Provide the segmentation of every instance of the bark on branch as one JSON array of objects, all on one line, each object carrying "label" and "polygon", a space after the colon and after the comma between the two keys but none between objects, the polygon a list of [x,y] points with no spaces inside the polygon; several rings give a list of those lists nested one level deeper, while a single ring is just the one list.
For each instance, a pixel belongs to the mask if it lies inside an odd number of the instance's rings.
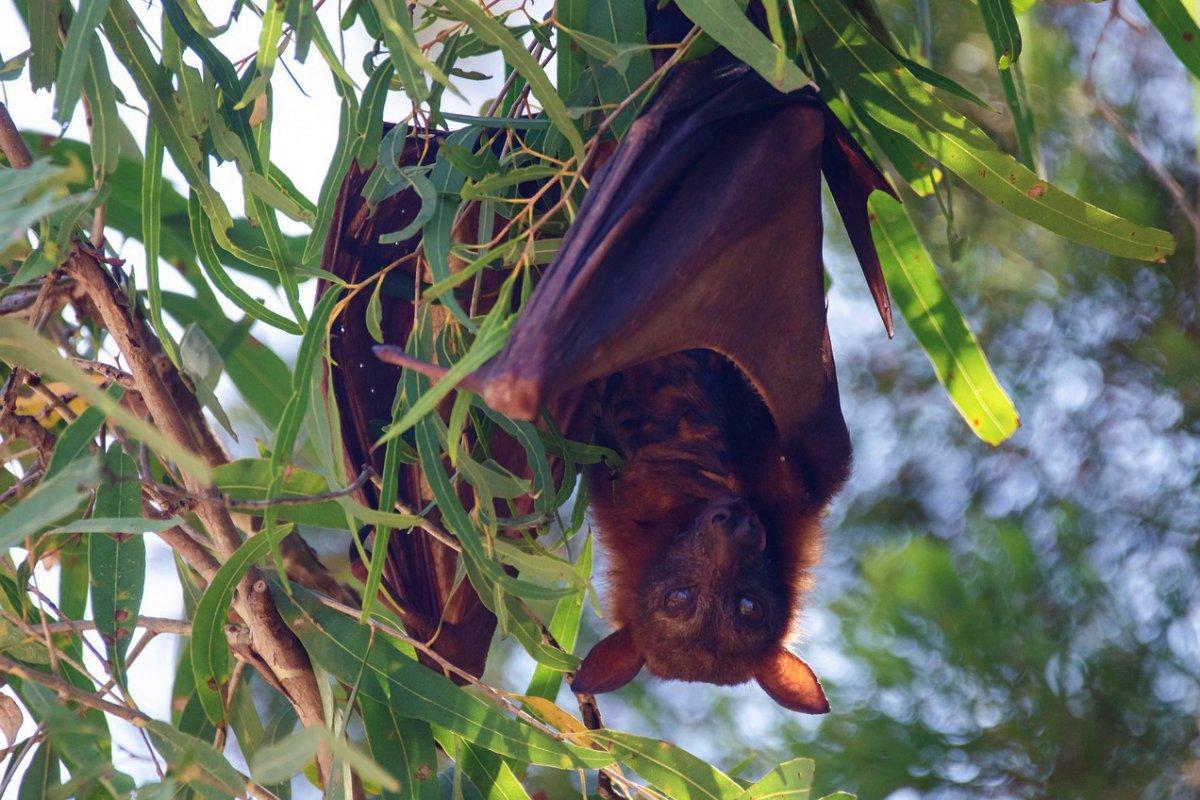
[{"label": "bark on branch", "polygon": [[[85,291],[125,359],[135,383],[157,427],[177,444],[202,455],[213,467],[225,462],[225,455],[208,430],[196,430],[204,421],[198,413],[185,414],[177,400],[179,393],[169,390],[170,383],[182,383],[165,360],[156,358],[157,342],[131,309],[127,297],[104,267],[90,254],[76,250],[63,268]],[[275,674],[271,677],[283,687],[303,726],[324,725],[323,709],[314,673],[303,646],[282,620],[258,569],[251,568],[241,581],[234,598],[234,608],[247,624],[253,647]],[[229,558],[244,540],[215,488],[206,485],[184,471],[181,480],[188,493],[199,498],[194,509],[222,560]],[[321,763],[323,778],[328,778],[329,762],[327,755]]]}]

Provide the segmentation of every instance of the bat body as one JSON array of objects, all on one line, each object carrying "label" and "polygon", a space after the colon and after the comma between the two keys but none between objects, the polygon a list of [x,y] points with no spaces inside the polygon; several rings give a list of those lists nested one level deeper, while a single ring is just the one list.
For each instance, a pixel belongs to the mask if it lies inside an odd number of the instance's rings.
[{"label": "bat body", "polygon": [[[734,685],[756,677],[786,706],[815,713],[827,709],[812,672],[784,648],[809,570],[817,559],[821,538],[816,516],[793,513],[804,504],[780,460],[782,452],[762,452],[777,442],[770,413],[756,391],[733,364],[710,350],[694,350],[665,356],[613,375],[597,385],[599,420],[596,439],[620,453],[624,463],[617,471],[594,465],[588,476],[593,515],[611,562],[609,610],[616,631],[589,653],[575,679],[576,691],[608,691],[630,679],[643,666],[659,677]],[[769,685],[766,663],[797,673],[801,692]]]},{"label": "bat body", "polygon": [[[865,200],[874,189],[891,189],[833,114],[810,88],[783,95],[723,50],[674,70],[595,177],[563,244],[526,303],[501,353],[461,383],[503,414],[534,421],[547,411],[571,438],[606,443],[625,459],[617,472],[597,465],[588,476],[596,522],[613,565],[611,615],[615,630],[588,654],[574,680],[576,691],[608,691],[628,682],[642,667],[661,677],[729,684],[755,679],[783,706],[816,714],[829,708],[813,671],[785,647],[820,543],[819,517],[849,471],[850,451],[826,324],[822,259],[821,179],[824,174],[889,332],[891,309],[870,234]],[[422,589],[422,570],[442,562],[399,554],[396,559],[397,596],[414,595],[436,621],[436,602],[446,603],[445,568]],[[419,363],[394,345],[375,349],[382,360],[437,375],[445,369]],[[387,337],[402,343],[408,333],[402,324]],[[468,594],[458,610],[478,613]],[[400,303],[400,319],[413,308]]]}]

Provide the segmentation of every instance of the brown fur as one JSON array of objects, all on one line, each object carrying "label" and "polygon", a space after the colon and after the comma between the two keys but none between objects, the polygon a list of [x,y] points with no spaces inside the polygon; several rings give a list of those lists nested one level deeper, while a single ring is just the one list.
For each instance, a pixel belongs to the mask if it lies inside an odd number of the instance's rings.
[{"label": "brown fur", "polygon": [[[796,495],[796,482],[786,474],[771,417],[759,396],[730,362],[709,350],[692,350],[661,357],[608,378],[598,387],[598,440],[618,451],[625,463],[617,470],[597,465],[589,476],[593,512],[601,540],[611,560],[609,602],[613,627],[629,630],[650,671],[663,677],[736,684],[753,677],[766,655],[780,648],[792,632],[810,570],[819,557],[821,533],[817,518],[826,501]],[[729,615],[713,614],[706,626],[710,632],[671,641],[671,647],[657,646],[663,630],[644,610],[658,601],[657,588],[670,574],[647,578],[670,559],[690,570],[694,561],[714,561],[710,551],[688,538],[703,510],[725,497],[741,498],[761,521],[765,533],[764,570],[748,586],[774,609],[767,633],[749,641],[733,633],[720,631]],[[732,570],[703,577],[707,581],[733,581]]]}]

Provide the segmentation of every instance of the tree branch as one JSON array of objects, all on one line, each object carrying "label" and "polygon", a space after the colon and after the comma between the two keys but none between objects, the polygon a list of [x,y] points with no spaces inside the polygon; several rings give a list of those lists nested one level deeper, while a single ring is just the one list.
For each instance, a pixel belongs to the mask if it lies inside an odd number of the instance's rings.
[{"label": "tree branch", "polygon": [[[177,444],[202,455],[214,467],[227,460],[209,431],[197,431],[196,416],[185,417],[154,356],[157,343],[130,307],[127,297],[109,274],[92,255],[75,249],[64,268],[85,291],[120,350],[155,424]],[[303,726],[324,725],[323,707],[311,664],[300,642],[285,625],[268,593],[254,591],[262,580],[257,568],[249,569],[235,592],[234,607],[247,624],[253,645],[271,668],[283,667],[274,673],[293,705]],[[181,479],[187,492],[198,497],[194,511],[210,535],[217,553],[224,559],[232,555],[244,540],[215,489],[184,471]],[[330,764],[326,757],[321,764],[323,778],[328,779]],[[172,367],[164,366],[162,371],[179,380]]]},{"label": "tree branch", "polygon": [[0,146],[13,168],[25,168],[33,164],[33,157],[15,125],[4,103],[0,101]]}]

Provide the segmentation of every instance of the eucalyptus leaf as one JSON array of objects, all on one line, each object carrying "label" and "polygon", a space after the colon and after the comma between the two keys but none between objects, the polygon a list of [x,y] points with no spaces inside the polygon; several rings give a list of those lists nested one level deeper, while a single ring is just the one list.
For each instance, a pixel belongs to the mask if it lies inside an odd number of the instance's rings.
[{"label": "eucalyptus leaf", "polygon": [[0,548],[19,546],[24,539],[46,528],[77,509],[82,501],[89,496],[100,480],[100,465],[98,460],[91,458],[80,458],[63,467],[56,475],[39,483],[36,488],[0,517]]}]

